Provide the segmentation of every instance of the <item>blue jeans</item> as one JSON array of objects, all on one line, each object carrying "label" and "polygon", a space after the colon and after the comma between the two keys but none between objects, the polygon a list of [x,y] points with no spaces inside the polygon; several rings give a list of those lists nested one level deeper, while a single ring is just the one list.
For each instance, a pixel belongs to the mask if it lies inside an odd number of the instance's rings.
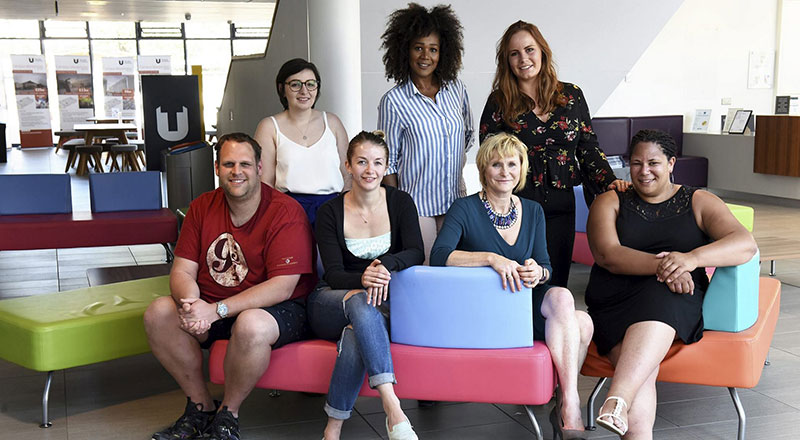
[{"label": "blue jeans", "polygon": [[338,340],[338,355],[330,383],[325,409],[329,417],[343,420],[349,418],[363,381],[366,372],[368,376],[371,389],[386,383],[396,383],[393,368],[386,320],[377,307],[366,304],[366,293],[356,293],[344,302],[344,297],[350,289],[334,290],[322,283],[307,298],[307,313],[310,326],[317,337],[329,340]]}]

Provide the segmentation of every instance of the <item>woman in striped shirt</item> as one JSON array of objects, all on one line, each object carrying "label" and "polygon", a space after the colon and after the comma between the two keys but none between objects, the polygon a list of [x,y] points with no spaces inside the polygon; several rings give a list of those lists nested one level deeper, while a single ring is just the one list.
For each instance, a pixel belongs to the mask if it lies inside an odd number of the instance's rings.
[{"label": "woman in striped shirt", "polygon": [[383,59],[387,78],[395,80],[396,85],[383,96],[378,108],[378,128],[386,133],[390,153],[385,183],[397,187],[411,195],[417,207],[425,248],[426,259],[447,210],[456,199],[466,195],[463,174],[467,151],[473,141],[473,119],[465,85],[456,76],[461,67],[463,49],[461,24],[450,7],[441,5],[428,9],[412,2],[407,8],[395,11],[390,15],[386,30],[382,36],[382,48],[386,49]]}]

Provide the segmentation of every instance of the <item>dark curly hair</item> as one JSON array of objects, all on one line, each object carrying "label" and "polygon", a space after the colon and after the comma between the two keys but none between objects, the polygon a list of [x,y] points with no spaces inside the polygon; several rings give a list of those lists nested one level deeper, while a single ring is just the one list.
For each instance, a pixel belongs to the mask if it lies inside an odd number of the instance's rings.
[{"label": "dark curly hair", "polygon": [[462,27],[452,8],[448,5],[437,5],[429,10],[416,3],[409,3],[407,8],[394,11],[388,18],[386,31],[382,35],[382,49],[386,49],[383,59],[387,79],[392,79],[398,84],[406,82],[411,74],[409,53],[411,45],[414,41],[434,33],[438,34],[440,42],[440,58],[434,74],[440,83],[454,81],[462,66],[463,42]]},{"label": "dark curly hair", "polygon": [[287,78],[300,72],[307,69],[311,70],[315,77],[318,83],[318,87],[316,91],[316,97],[312,107],[313,108],[319,99],[321,91],[321,79],[317,67],[312,63],[300,58],[296,58],[285,62],[279,70],[276,79],[276,90],[283,108],[288,110],[288,101],[285,95],[285,82]]},{"label": "dark curly hair", "polygon": [[660,130],[650,129],[641,129],[632,137],[628,154],[631,155],[638,144],[651,142],[659,146],[668,159],[676,157],[677,151],[677,146],[675,141],[672,136],[665,132]]}]

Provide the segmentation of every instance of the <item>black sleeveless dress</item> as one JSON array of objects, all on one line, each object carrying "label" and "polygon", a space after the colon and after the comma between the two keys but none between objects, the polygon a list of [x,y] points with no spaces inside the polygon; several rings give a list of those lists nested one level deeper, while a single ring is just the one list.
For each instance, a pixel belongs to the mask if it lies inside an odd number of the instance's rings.
[{"label": "black sleeveless dress", "polygon": [[[691,273],[695,286],[694,295],[672,293],[664,283],[658,281],[655,275],[643,276],[614,274],[596,264],[592,268],[585,296],[587,307],[595,327],[593,339],[601,355],[605,355],[622,340],[628,327],[635,323],[645,321],[658,321],[666,323],[675,329],[678,337],[687,345],[701,340],[703,331],[702,302],[709,283],[704,268],[698,268]],[[697,225],[692,208],[692,197],[697,188],[681,186],[672,198],[657,204],[644,202],[633,189],[618,195],[620,204],[616,227],[620,242],[624,246],[654,254],[664,251],[687,252],[710,242],[709,238]]]}]

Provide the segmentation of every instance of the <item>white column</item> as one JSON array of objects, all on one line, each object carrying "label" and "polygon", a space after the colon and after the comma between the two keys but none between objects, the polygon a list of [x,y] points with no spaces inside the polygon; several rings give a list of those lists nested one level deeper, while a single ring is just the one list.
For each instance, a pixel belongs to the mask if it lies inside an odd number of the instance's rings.
[{"label": "white column", "polygon": [[340,117],[350,138],[362,129],[361,82],[360,6],[359,0],[308,0],[309,59],[317,66],[321,76],[321,96],[315,108],[319,110],[331,111]]}]

